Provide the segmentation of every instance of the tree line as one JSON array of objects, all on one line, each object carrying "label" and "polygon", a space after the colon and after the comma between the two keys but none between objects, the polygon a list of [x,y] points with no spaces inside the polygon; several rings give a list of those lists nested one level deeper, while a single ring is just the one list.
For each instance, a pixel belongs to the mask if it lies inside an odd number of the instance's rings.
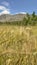
[{"label": "tree line", "polygon": [[27,17],[24,17],[23,21],[23,25],[37,25],[37,16],[34,11],[31,15],[27,13],[26,16]]}]

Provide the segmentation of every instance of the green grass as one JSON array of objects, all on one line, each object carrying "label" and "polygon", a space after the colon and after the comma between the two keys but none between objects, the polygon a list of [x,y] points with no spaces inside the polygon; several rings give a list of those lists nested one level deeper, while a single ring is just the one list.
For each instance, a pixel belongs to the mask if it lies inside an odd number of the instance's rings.
[{"label": "green grass", "polygon": [[12,26],[8,25],[0,25],[0,65],[37,65],[37,26],[14,26],[10,25]]}]

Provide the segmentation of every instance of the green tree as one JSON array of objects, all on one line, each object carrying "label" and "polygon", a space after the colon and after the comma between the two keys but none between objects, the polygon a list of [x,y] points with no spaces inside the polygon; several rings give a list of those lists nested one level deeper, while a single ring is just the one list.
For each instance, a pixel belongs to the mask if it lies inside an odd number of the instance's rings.
[{"label": "green tree", "polygon": [[32,14],[32,18],[31,19],[32,25],[35,25],[36,23],[36,16],[34,11]]}]

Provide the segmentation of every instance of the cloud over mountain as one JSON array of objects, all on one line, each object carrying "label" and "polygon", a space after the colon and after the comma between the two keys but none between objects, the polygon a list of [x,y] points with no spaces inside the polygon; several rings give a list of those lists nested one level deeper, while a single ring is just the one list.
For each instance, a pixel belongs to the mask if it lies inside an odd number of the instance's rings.
[{"label": "cloud over mountain", "polygon": [[9,5],[10,5],[8,1],[2,1],[0,5],[0,12],[1,10],[0,15],[5,14],[10,14],[10,12]]},{"label": "cloud over mountain", "polygon": [[2,12],[0,12],[0,15],[5,14],[10,14],[10,13],[9,9],[4,6],[0,6],[0,10],[2,10]]},{"label": "cloud over mountain", "polygon": [[7,10],[5,10],[1,12],[0,15],[5,14],[9,14],[11,13]]}]

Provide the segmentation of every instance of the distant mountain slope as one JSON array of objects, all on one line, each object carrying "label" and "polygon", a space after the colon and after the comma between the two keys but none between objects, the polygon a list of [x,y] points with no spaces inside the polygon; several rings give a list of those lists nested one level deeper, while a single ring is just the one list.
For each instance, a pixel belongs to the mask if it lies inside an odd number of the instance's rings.
[{"label": "distant mountain slope", "polygon": [[24,19],[22,18],[24,18],[26,14],[17,14],[13,15],[9,14],[2,14],[4,15],[0,15],[0,22],[5,22],[5,21],[9,22],[16,21],[20,21]]}]

